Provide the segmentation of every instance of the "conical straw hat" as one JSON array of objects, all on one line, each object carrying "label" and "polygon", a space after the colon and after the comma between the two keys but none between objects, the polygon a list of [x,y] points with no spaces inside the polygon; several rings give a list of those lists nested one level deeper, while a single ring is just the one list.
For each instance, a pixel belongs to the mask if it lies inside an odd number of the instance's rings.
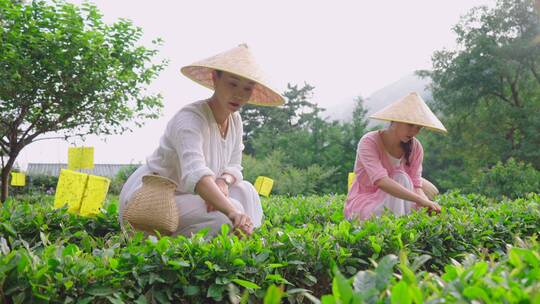
[{"label": "conical straw hat", "polygon": [[415,92],[413,92],[408,95],[377,112],[371,115],[369,118],[381,120],[408,123],[422,126],[435,131],[447,133],[447,130],[441,122],[429,108],[420,95]]},{"label": "conical straw hat", "polygon": [[284,98],[269,86],[264,74],[256,63],[254,58],[245,43],[227,51],[184,67],[180,70],[184,75],[194,81],[210,89],[214,89],[212,75],[212,70],[219,70],[234,74],[241,77],[254,81],[256,83],[253,92],[248,103],[265,106],[276,106],[284,104]]}]

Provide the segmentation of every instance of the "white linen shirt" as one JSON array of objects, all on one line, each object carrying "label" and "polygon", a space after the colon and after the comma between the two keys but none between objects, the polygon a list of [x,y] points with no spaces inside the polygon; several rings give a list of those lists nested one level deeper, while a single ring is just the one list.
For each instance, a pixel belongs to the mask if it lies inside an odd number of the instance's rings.
[{"label": "white linen shirt", "polygon": [[229,116],[228,127],[226,137],[222,138],[216,121],[207,101],[199,101],[188,105],[181,109],[168,123],[164,133],[160,139],[159,147],[146,159],[149,171],[170,178],[178,183],[177,192],[182,193],[195,193],[195,186],[203,176],[221,176],[224,172],[233,175],[236,179],[235,184],[243,179],[241,161],[244,147],[242,138],[243,128],[240,114],[235,112]]}]

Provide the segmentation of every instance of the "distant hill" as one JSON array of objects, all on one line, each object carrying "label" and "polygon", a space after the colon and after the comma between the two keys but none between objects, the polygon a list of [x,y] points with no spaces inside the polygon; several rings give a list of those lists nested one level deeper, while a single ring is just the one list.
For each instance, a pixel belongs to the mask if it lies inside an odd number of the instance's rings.
[{"label": "distant hill", "polygon": [[[418,92],[426,101],[431,100],[431,92],[425,88],[430,83],[430,79],[420,78],[412,73],[387,86],[375,92],[366,99],[366,106],[369,114],[373,113],[385,107],[386,106],[411,92]],[[332,119],[348,121],[352,118],[352,113],[354,106],[354,96],[349,99],[339,103],[339,108],[328,108],[325,114],[329,116]]]}]

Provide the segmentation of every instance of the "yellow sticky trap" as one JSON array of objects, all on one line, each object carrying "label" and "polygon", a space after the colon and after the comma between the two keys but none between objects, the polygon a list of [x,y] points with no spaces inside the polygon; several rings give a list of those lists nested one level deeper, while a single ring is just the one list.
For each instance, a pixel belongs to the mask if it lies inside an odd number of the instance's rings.
[{"label": "yellow sticky trap", "polygon": [[354,181],[356,177],[356,176],[354,172],[349,172],[348,177],[348,190],[350,191],[351,188]]},{"label": "yellow sticky trap", "polygon": [[93,169],[94,167],[94,147],[68,147],[68,170]]},{"label": "yellow sticky trap", "polygon": [[99,213],[107,194],[109,187],[111,181],[107,178],[93,175],[89,175],[87,186],[83,197],[80,209],[80,214],[84,216],[94,215]]},{"label": "yellow sticky trap", "polygon": [[256,180],[254,186],[257,192],[261,195],[268,197],[272,189],[274,181],[271,179],[267,177],[263,176],[259,176]]},{"label": "yellow sticky trap", "polygon": [[62,169],[60,175],[57,186],[56,191],[54,204],[54,208],[63,208],[67,203],[68,207],[68,211],[72,213],[78,213],[80,209],[81,204],[88,180],[88,174]]},{"label": "yellow sticky trap", "polygon": [[15,172],[11,172],[11,186],[25,186],[25,174],[23,173]]}]

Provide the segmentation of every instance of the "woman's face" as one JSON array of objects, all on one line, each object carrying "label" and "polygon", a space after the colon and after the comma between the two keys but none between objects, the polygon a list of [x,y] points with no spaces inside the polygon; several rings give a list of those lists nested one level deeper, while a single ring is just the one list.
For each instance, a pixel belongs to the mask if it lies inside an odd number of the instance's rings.
[{"label": "woman's face", "polygon": [[214,87],[215,93],[220,104],[232,112],[239,110],[245,103],[247,103],[251,96],[256,82],[225,72],[221,72],[219,76],[214,70],[213,75]]},{"label": "woman's face", "polygon": [[423,127],[408,123],[394,122],[393,121],[392,126],[394,129],[396,135],[399,139],[400,141],[405,143],[408,142],[418,134]]}]

